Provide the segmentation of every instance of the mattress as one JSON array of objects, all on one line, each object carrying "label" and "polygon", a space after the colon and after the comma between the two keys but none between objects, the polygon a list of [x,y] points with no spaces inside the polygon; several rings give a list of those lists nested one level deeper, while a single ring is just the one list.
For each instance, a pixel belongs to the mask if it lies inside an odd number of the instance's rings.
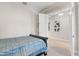
[{"label": "mattress", "polygon": [[23,37],[10,38],[4,39],[0,39],[0,56],[29,56],[30,55],[31,56],[39,54],[41,52],[45,52],[46,51],[47,53],[46,43],[45,45],[44,41],[38,38],[36,38],[29,36],[21,36]]}]

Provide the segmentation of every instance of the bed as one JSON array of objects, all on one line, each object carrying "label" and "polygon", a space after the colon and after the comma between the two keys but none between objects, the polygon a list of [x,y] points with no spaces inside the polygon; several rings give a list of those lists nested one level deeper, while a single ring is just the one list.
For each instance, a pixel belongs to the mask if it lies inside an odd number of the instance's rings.
[{"label": "bed", "polygon": [[38,56],[42,54],[47,55],[48,48],[47,45],[47,40],[48,38],[47,37],[43,37],[30,34],[29,36],[24,36],[12,38],[0,39],[0,56]]}]

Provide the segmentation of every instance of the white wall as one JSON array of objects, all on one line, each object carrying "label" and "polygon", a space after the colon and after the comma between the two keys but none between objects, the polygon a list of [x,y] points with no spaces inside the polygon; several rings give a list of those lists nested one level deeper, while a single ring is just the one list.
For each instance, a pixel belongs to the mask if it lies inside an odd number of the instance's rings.
[{"label": "white wall", "polygon": [[32,34],[37,34],[36,31],[37,31],[36,26],[37,23],[36,22],[37,18],[35,17],[38,16],[35,12],[30,9],[32,8],[28,8],[30,7],[24,5],[21,3],[11,3],[13,2],[9,3],[10,2],[6,3],[4,2],[3,4],[1,1],[0,6],[0,38],[12,37],[19,36],[27,35],[31,33]]},{"label": "white wall", "polygon": [[77,10],[78,14],[78,18],[77,22],[78,20],[78,24],[77,27],[78,25],[77,31],[78,29],[78,43],[77,41],[78,45],[77,44],[78,48],[78,57],[79,55],[79,1],[78,3],[78,12]]},{"label": "white wall", "polygon": [[[48,19],[50,19],[50,29],[49,36],[54,37],[60,39],[67,40],[71,40],[72,36],[71,37],[72,33],[72,15],[70,13],[72,12],[68,11],[64,11],[62,12],[61,10],[61,12],[57,14],[52,16]],[[55,32],[54,29],[55,22],[54,24],[55,19],[56,20],[60,23],[60,31],[59,32]],[[61,15],[58,15],[59,14]]]}]

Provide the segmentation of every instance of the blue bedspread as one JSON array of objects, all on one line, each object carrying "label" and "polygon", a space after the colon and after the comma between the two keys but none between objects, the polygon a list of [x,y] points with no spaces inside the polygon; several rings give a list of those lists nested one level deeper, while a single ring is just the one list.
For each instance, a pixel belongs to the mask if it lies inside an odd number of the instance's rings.
[{"label": "blue bedspread", "polygon": [[24,36],[22,37],[10,38],[4,39],[0,39],[0,56],[26,56],[33,55],[31,56],[36,55],[38,54],[38,53],[46,51],[47,52],[46,44],[45,44],[43,40],[36,38],[28,36]]}]

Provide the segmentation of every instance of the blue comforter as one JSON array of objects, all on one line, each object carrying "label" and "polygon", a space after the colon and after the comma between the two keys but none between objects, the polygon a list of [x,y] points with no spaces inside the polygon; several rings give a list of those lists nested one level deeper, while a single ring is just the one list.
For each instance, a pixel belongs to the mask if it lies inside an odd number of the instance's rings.
[{"label": "blue comforter", "polygon": [[28,36],[24,36],[22,37],[10,38],[4,39],[0,39],[0,56],[26,56],[33,55],[31,56],[39,54],[41,52],[42,52],[46,51],[47,53],[47,50],[46,45],[43,40],[36,38]]}]

